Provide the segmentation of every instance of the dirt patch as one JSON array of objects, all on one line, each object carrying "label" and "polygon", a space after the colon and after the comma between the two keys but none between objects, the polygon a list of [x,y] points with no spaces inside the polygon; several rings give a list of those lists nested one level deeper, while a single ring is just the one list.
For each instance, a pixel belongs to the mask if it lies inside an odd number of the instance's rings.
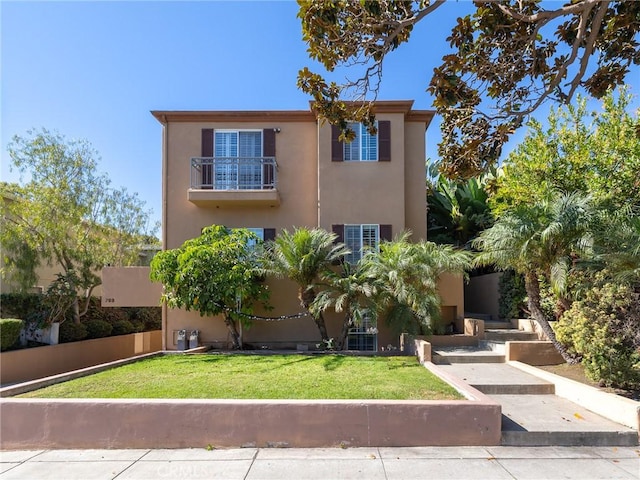
[{"label": "dirt patch", "polygon": [[628,390],[613,388],[603,387],[598,384],[587,377],[584,371],[584,367],[580,364],[573,365],[565,364],[558,364],[560,365],[539,366],[535,367],[572,380],[592,386],[606,392],[611,393],[635,400],[640,402],[640,390]]}]

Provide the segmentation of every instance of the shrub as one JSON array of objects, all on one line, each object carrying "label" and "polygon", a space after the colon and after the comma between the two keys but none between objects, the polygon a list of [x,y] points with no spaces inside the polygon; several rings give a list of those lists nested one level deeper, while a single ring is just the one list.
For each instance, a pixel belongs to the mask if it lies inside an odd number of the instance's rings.
[{"label": "shrub", "polygon": [[5,293],[0,295],[0,318],[17,318],[24,319],[34,312],[43,311],[42,300],[42,295],[37,294],[19,293]]},{"label": "shrub", "polygon": [[118,320],[112,324],[113,328],[112,335],[121,335],[130,334],[135,332],[135,328],[133,324],[128,320]]},{"label": "shrub", "polygon": [[60,325],[59,334],[59,343],[65,343],[72,342],[82,340],[87,337],[87,333],[88,334],[86,325],[82,323],[76,324],[71,321],[66,321]]},{"label": "shrub", "polygon": [[[127,309],[130,315],[129,319],[136,327],[136,331],[149,331],[161,329],[162,319],[162,311],[161,307],[141,307],[137,308],[131,308]],[[141,324],[141,327],[137,326]]]},{"label": "shrub", "polygon": [[588,290],[582,300],[574,302],[572,306],[562,317],[555,328],[558,340],[567,345],[572,352],[582,356],[582,360],[587,376],[605,386],[628,388],[640,387],[640,304],[632,288],[622,285],[607,283]]},{"label": "shrub", "polygon": [[5,319],[0,319],[0,350],[4,351],[11,348],[18,342],[23,324],[23,320],[11,318],[7,318]]},{"label": "shrub", "polygon": [[500,318],[507,320],[514,318],[524,318],[526,293],[524,285],[524,280],[522,275],[516,273],[512,270],[507,270],[501,274],[499,281],[499,314]]},{"label": "shrub", "polygon": [[85,322],[87,333],[87,338],[90,339],[101,338],[109,336],[112,334],[113,328],[112,324],[103,320],[91,320],[86,322]]}]

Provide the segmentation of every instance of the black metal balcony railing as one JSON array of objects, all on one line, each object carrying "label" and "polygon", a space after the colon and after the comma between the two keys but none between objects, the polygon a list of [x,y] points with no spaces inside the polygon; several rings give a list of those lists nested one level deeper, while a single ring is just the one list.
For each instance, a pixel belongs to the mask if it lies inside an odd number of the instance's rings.
[{"label": "black metal balcony railing", "polygon": [[271,190],[276,189],[277,181],[277,165],[274,157],[196,157],[191,159],[191,189],[229,190]]}]

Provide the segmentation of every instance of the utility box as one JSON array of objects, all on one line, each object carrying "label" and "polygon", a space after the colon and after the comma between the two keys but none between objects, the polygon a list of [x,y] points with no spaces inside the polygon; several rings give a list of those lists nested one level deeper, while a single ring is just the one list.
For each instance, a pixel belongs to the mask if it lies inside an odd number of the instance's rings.
[{"label": "utility box", "polygon": [[191,349],[199,347],[199,330],[194,330],[190,332],[189,343],[189,349]]},{"label": "utility box", "polygon": [[178,331],[177,342],[177,349],[183,351],[187,349],[187,331],[184,329]]}]

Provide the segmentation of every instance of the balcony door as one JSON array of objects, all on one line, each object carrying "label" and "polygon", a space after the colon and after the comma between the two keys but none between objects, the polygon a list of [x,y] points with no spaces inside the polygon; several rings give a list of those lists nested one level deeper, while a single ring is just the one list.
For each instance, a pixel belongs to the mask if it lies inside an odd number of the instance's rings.
[{"label": "balcony door", "polygon": [[214,170],[215,190],[261,189],[263,172],[261,159],[262,155],[262,131],[243,131],[215,130],[214,150],[215,164]]}]

